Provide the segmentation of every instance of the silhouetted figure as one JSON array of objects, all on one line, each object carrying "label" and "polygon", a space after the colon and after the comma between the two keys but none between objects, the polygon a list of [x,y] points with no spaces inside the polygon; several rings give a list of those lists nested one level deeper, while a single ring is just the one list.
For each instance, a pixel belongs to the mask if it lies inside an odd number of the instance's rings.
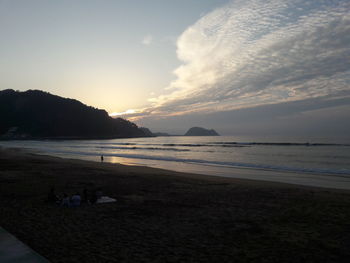
[{"label": "silhouetted figure", "polygon": [[97,201],[96,193],[95,195],[94,193],[91,197],[90,202],[91,204],[95,204]]},{"label": "silhouetted figure", "polygon": [[100,189],[99,187],[95,193],[96,197],[97,200],[101,198],[103,194],[101,187]]},{"label": "silhouetted figure", "polygon": [[81,197],[79,193],[77,193],[71,197],[71,204],[73,207],[77,207],[80,206],[81,202]]},{"label": "silhouetted figure", "polygon": [[53,187],[51,187],[49,192],[48,195],[48,202],[51,203],[55,204],[59,202],[59,198],[58,197],[55,193],[55,188]]},{"label": "silhouetted figure", "polygon": [[85,188],[84,187],[83,194],[83,201],[87,203],[89,202],[88,197],[88,190]]},{"label": "silhouetted figure", "polygon": [[104,156],[102,154],[101,156],[101,162],[105,161],[104,160]]},{"label": "silhouetted figure", "polygon": [[96,203],[98,199],[100,199],[102,196],[102,192],[101,188],[98,188],[94,193],[91,198],[90,201],[92,204]]},{"label": "silhouetted figure", "polygon": [[70,201],[69,196],[65,193],[64,192],[63,198],[61,202],[61,206],[70,207]]}]

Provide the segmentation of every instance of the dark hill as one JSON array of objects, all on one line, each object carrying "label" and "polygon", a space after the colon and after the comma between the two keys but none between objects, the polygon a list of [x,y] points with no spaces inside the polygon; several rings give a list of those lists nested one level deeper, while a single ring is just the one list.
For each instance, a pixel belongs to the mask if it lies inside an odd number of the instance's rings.
[{"label": "dark hill", "polygon": [[189,129],[184,136],[219,136],[219,135],[216,131],[212,129],[210,130],[199,127],[193,127]]},{"label": "dark hill", "polygon": [[64,98],[45,92],[37,90],[29,90],[25,92],[20,92],[12,90],[4,90],[0,92],[0,136],[14,138],[108,138],[131,137],[143,137],[147,135],[133,123],[121,118],[114,119],[109,116],[105,110],[98,109],[85,105],[77,100]]}]

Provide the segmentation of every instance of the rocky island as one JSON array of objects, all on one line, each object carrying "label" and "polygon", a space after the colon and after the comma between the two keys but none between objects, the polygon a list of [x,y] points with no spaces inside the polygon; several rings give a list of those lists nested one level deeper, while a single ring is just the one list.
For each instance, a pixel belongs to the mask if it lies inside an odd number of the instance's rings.
[{"label": "rocky island", "polygon": [[192,127],[186,132],[184,136],[221,136],[213,129],[211,129],[211,130],[200,127]]}]

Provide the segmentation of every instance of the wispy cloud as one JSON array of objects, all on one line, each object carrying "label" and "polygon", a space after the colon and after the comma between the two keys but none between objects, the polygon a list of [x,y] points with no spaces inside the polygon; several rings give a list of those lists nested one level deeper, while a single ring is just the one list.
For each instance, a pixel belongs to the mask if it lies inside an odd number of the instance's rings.
[{"label": "wispy cloud", "polygon": [[153,37],[150,35],[148,35],[144,37],[142,41],[142,44],[147,45],[148,45],[152,44],[153,40]]},{"label": "wispy cloud", "polygon": [[197,112],[208,112],[228,110],[328,96],[350,96],[350,3],[342,1],[269,0],[271,1],[253,0],[249,1],[234,1],[204,16],[193,25],[186,29],[177,41],[177,56],[184,63],[174,71],[177,78],[167,88],[167,94],[150,99],[152,106],[146,111],[151,114],[166,116]]}]

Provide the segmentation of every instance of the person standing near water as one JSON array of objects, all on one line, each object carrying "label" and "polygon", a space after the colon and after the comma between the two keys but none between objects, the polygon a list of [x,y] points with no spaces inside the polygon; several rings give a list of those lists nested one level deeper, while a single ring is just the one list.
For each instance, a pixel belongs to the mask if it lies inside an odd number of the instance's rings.
[{"label": "person standing near water", "polygon": [[105,161],[104,160],[104,158],[102,154],[101,156],[100,159],[101,157],[101,162]]}]

